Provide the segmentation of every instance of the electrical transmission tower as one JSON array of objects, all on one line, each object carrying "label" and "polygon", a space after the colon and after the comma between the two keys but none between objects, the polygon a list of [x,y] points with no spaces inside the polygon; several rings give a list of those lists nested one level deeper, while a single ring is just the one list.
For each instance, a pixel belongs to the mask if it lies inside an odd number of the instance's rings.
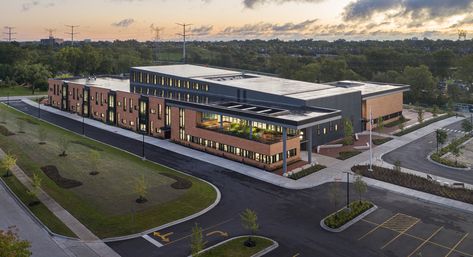
[{"label": "electrical transmission tower", "polygon": [[71,45],[74,46],[74,35],[80,34],[76,32],[75,33],[74,28],[80,27],[77,25],[64,25],[67,27],[71,28],[71,32],[66,32],[66,34],[71,35]]},{"label": "electrical transmission tower", "polygon": [[7,35],[7,38],[4,39],[8,41],[8,42],[12,42],[10,41],[15,40],[15,38],[12,38],[12,35],[18,34],[14,32],[13,32],[15,28],[14,27],[6,26],[5,25],[4,29],[8,31],[3,33],[3,34]]},{"label": "electrical transmission tower", "polygon": [[182,35],[181,33],[176,34],[183,37],[183,63],[186,63],[186,37],[190,35],[188,34],[187,33],[187,29],[185,29],[193,24],[177,23],[176,24],[183,27],[183,31]]},{"label": "electrical transmission tower", "polygon": [[151,27],[153,28],[151,29],[154,34],[154,39],[155,57],[155,63],[159,62],[158,61],[159,55],[159,51],[158,46],[160,38],[160,33],[162,30],[162,28],[155,27]]}]

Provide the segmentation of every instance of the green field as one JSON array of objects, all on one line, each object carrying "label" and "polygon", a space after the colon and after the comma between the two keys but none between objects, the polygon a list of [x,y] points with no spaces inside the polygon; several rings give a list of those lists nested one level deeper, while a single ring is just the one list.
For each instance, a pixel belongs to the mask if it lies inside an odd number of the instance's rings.
[{"label": "green field", "polygon": [[[32,93],[31,89],[23,87],[17,86],[13,87],[0,87],[0,96],[4,97],[5,96],[27,96],[32,95]],[[35,93],[35,95],[42,95],[47,94],[47,91],[42,91],[36,90]]]},{"label": "green field", "polygon": [[249,257],[271,246],[273,242],[267,239],[259,237],[253,237],[252,240],[256,242],[256,246],[252,247],[248,247],[244,246],[244,243],[247,239],[247,237],[243,237],[241,238],[237,238],[229,241],[223,244],[209,250],[199,255],[199,257]]},{"label": "green field", "polygon": [[[83,137],[33,118],[2,104],[0,108],[0,118],[6,119],[6,124],[0,124],[16,135],[6,136],[0,134],[0,146],[4,151],[14,154],[18,159],[18,164],[30,177],[34,172],[39,173],[43,180],[42,188],[62,206],[66,209],[98,236],[102,238],[126,235],[143,231],[188,216],[205,208],[214,202],[216,198],[216,191],[206,183],[173,170],[139,158],[122,151]],[[40,168],[47,165],[52,165],[56,167],[62,177],[78,181],[83,184],[77,187],[66,189],[59,186],[42,172]],[[134,189],[138,179],[144,176],[148,188],[146,197],[148,202],[141,204],[135,202],[138,196]],[[98,168],[99,174],[95,176],[88,174],[95,169],[89,160],[92,149],[100,153]],[[176,176],[193,184],[189,189],[174,189],[171,185],[177,181],[171,177]],[[70,142],[66,157],[60,157],[60,137]],[[38,137],[39,126],[47,129],[46,144],[40,145]],[[18,133],[22,126],[25,133]]]}]

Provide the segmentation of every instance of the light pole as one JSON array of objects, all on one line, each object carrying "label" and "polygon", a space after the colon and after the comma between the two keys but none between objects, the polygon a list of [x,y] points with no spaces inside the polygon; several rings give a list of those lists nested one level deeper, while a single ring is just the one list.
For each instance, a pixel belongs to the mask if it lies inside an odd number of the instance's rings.
[{"label": "light pole", "polygon": [[10,105],[9,100],[9,91],[7,94],[7,105]]},{"label": "light pole", "polygon": [[40,105],[41,100],[42,99],[38,98],[38,118],[41,118],[41,103]]},{"label": "light pole", "polygon": [[142,130],[142,160],[146,160],[145,153],[145,134]]},{"label": "light pole", "polygon": [[371,172],[373,171],[372,166],[373,153],[372,148],[372,128],[373,124],[372,117],[372,111],[370,106],[370,113],[369,122],[370,126],[369,135],[369,150],[370,154],[369,165],[369,170],[367,171]]},{"label": "light pole", "polygon": [[83,110],[82,111],[82,135],[85,136],[85,118]]},{"label": "light pole", "polygon": [[349,175],[352,174],[348,171],[342,173],[346,173],[347,177],[346,184],[347,189],[346,187],[347,194],[346,192],[346,208],[349,209],[350,196]]}]

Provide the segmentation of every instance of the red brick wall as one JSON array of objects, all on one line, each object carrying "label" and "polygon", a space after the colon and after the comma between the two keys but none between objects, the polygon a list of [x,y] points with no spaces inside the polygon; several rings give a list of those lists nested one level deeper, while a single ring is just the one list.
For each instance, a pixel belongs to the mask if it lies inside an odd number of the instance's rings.
[{"label": "red brick wall", "polygon": [[[48,99],[50,99],[50,101],[48,103],[50,106],[58,108],[61,108],[61,101],[62,97],[61,96],[63,80],[59,80],[49,79],[48,82],[49,86],[48,95]],[[56,94],[54,94],[54,88],[56,85]]]},{"label": "red brick wall", "polygon": [[69,83],[68,84],[68,93],[69,111],[72,112],[82,115],[83,93],[84,86],[79,84]]},{"label": "red brick wall", "polygon": [[[139,105],[139,99],[140,95],[127,92],[117,91],[116,94],[116,99],[117,103],[116,106],[117,118],[117,122],[118,126],[123,128],[130,129],[134,131],[138,130]],[[123,101],[126,97],[126,110],[124,110],[124,103]],[[132,99],[132,106],[130,106],[130,99]]]},{"label": "red brick wall", "polygon": [[[107,113],[108,107],[108,93],[111,91],[108,89],[95,87],[91,86],[90,89],[90,117],[97,120],[101,120],[102,122],[106,122]],[[101,93],[102,95],[103,100],[101,100]]]},{"label": "red brick wall", "polygon": [[[149,99],[149,131],[151,136],[162,138],[164,137],[164,133],[163,132],[159,133],[160,127],[164,127],[165,121],[165,102],[163,98],[161,98],[150,96]],[[161,114],[158,113],[158,104],[161,105]]]}]

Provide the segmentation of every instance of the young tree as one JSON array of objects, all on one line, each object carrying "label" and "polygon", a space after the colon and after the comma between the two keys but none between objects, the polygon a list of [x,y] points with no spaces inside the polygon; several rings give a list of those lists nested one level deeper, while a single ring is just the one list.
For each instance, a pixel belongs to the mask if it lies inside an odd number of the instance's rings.
[{"label": "young tree", "polygon": [[405,126],[404,122],[401,122],[398,126],[401,132],[403,132],[405,128]]},{"label": "young tree", "polygon": [[2,160],[1,162],[1,166],[4,171],[5,169],[6,174],[3,176],[7,177],[11,176],[11,172],[10,174],[11,168],[13,168],[16,164],[17,159],[11,154],[6,154]]},{"label": "young tree", "polygon": [[192,227],[191,242],[191,256],[194,257],[201,255],[199,253],[204,249],[205,245],[205,243],[203,239],[203,234],[202,229],[196,222],[193,228]]},{"label": "young tree", "polygon": [[330,201],[334,206],[334,210],[337,210],[339,204],[340,198],[340,191],[339,184],[337,181],[336,183],[332,183],[330,189],[329,193]]},{"label": "young tree", "polygon": [[420,107],[417,111],[417,119],[420,124],[422,124],[424,121],[424,110],[421,108]]},{"label": "young tree", "polygon": [[445,144],[446,140],[447,140],[448,136],[447,132],[439,129],[437,130],[436,131],[437,150],[437,154],[439,150],[439,145],[441,145]]},{"label": "young tree", "polygon": [[432,112],[431,112],[433,116],[433,117],[437,117],[439,112],[438,106],[436,105],[435,104],[432,108]]},{"label": "young tree", "polygon": [[17,120],[18,132],[21,133],[25,133],[24,129],[25,125],[25,122],[23,120],[19,119]]},{"label": "young tree", "polygon": [[30,249],[31,245],[28,241],[20,239],[17,233],[17,230],[14,230],[14,227],[10,227],[6,230],[0,230],[0,256],[13,257],[28,257],[32,254],[29,249]]},{"label": "young tree", "polygon": [[38,136],[39,144],[46,144],[47,133],[48,133],[47,129],[45,127],[41,126],[38,129]]},{"label": "young tree", "polygon": [[138,179],[136,180],[135,185],[135,193],[140,197],[135,201],[138,203],[144,203],[147,201],[146,196],[148,187],[147,186],[144,175],[143,175]]},{"label": "young tree", "polygon": [[100,159],[100,153],[96,150],[91,150],[89,153],[89,160],[91,164],[93,170],[88,174],[92,175],[96,175],[99,174],[98,167]]},{"label": "young tree", "polygon": [[66,153],[69,147],[70,143],[70,142],[67,138],[61,137],[59,140],[59,144],[60,150],[63,152],[58,156],[65,157],[67,156],[67,153]]},{"label": "young tree", "polygon": [[36,173],[33,174],[32,183],[32,189],[28,191],[28,194],[31,196],[32,200],[29,204],[31,206],[35,205],[39,203],[37,199],[36,198],[41,188],[42,180],[40,176]]},{"label": "young tree", "polygon": [[471,132],[473,130],[473,126],[471,122],[469,120],[465,119],[464,121],[463,119],[462,125],[462,129],[466,132]]},{"label": "young tree", "polygon": [[257,220],[257,216],[256,212],[250,209],[246,209],[240,216],[243,228],[249,231],[250,232],[250,236],[248,238],[245,242],[245,246],[249,247],[253,247],[257,244],[252,240],[252,236],[257,233],[259,229],[259,225]]},{"label": "young tree", "polygon": [[398,160],[394,162],[394,171],[399,172],[401,172],[401,167],[402,169],[401,162],[402,161]]},{"label": "young tree", "polygon": [[357,175],[355,178],[354,184],[354,188],[357,193],[358,193],[359,197],[359,201],[361,204],[362,196],[363,194],[367,192],[367,185],[365,181],[364,182],[361,175]]},{"label": "young tree", "polygon": [[352,145],[353,143],[353,126],[350,120],[346,118],[343,119],[344,129],[344,144],[347,145]]},{"label": "young tree", "polygon": [[377,120],[378,130],[381,131],[384,129],[384,121],[383,117],[379,116]]},{"label": "young tree", "polygon": [[458,165],[458,157],[460,157],[462,153],[461,148],[457,146],[456,146],[451,149],[451,153],[455,156],[455,164]]}]

